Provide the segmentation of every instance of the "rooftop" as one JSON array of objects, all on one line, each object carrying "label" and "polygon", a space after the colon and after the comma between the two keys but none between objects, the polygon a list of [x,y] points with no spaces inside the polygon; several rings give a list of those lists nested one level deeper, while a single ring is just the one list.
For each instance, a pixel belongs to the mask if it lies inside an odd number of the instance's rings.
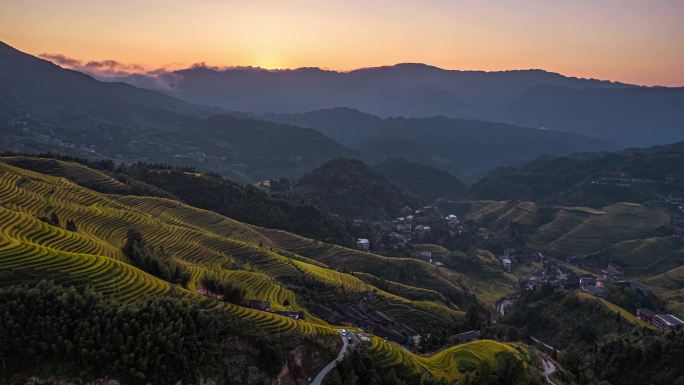
[{"label": "rooftop", "polygon": [[684,325],[684,321],[673,315],[669,314],[659,314],[655,316],[660,319],[668,326],[675,326]]}]

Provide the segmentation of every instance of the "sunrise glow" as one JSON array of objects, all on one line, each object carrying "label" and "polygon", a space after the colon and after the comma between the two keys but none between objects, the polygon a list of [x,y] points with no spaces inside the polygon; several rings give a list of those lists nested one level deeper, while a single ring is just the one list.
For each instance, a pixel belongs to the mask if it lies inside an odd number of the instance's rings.
[{"label": "sunrise glow", "polygon": [[560,2],[528,0],[488,2],[431,0],[323,1],[297,0],[288,2],[271,0],[247,2],[210,0],[186,1],[117,1],[117,7],[109,7],[107,3],[78,0],[62,1],[4,0],[0,17],[0,39],[31,54],[59,54],[85,61],[110,59],[151,68],[168,67],[177,68],[201,62],[217,66],[249,65],[270,68],[288,68],[311,66],[340,70],[408,62],[421,62],[449,69],[497,70],[539,68],[574,76],[601,78],[641,84],[684,85],[684,44],[672,45],[674,41],[684,41],[684,2],[675,0],[642,1],[614,0]]}]

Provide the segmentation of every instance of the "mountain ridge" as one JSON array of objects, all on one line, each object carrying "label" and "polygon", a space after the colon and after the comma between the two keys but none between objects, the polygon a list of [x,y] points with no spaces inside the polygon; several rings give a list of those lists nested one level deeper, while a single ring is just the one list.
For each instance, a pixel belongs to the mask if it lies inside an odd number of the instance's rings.
[{"label": "mountain ridge", "polygon": [[197,166],[227,175],[242,182],[253,182],[276,176],[297,176],[315,165],[338,156],[354,156],[353,152],[315,130],[263,121],[250,117],[237,118],[218,108],[192,104],[161,93],[135,87],[125,83],[111,83],[101,82],[87,75],[63,68],[5,45],[0,50],[0,129],[6,137],[0,149],[23,152],[53,152],[130,162],[141,161]]},{"label": "mountain ridge", "polygon": [[471,119],[457,119],[440,116],[421,118],[411,118],[397,117],[383,118],[346,107],[339,107],[298,114],[264,114],[259,116],[272,121],[306,127],[313,127],[344,145],[367,154],[367,162],[376,163],[389,158],[405,158],[410,161],[445,170],[458,177],[467,177],[480,171],[503,165],[516,164],[545,153],[556,154],[616,149],[618,145],[610,141],[569,132],[539,129]]}]

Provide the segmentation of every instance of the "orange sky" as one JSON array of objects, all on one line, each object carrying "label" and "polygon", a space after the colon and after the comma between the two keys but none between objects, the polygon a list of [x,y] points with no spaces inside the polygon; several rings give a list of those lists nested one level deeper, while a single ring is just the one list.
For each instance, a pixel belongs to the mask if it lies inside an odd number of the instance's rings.
[{"label": "orange sky", "polygon": [[110,59],[155,68],[163,66],[182,67],[198,62],[221,66],[246,65],[287,68],[310,66],[342,70],[407,62],[421,62],[445,68],[494,70],[540,68],[569,75],[615,80],[639,84],[684,86],[684,0],[474,0],[367,0],[327,1],[293,0],[286,1],[176,0],[61,1],[3,0],[0,13],[0,40],[32,54],[58,53],[84,60]]}]

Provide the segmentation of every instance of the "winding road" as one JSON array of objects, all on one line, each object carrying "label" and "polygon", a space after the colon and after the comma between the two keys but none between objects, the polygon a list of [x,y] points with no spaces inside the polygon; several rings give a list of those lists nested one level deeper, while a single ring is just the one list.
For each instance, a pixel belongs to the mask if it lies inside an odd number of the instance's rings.
[{"label": "winding road", "polygon": [[549,385],[556,385],[550,378],[551,374],[555,372],[556,371],[556,367],[554,363],[550,358],[543,354],[540,354],[540,358],[543,368],[543,374],[546,380]]},{"label": "winding road", "polygon": [[342,339],[343,345],[336,358],[325,366],[317,375],[314,379],[310,384],[313,385],[321,385],[323,380],[330,371],[343,359],[346,354],[348,350],[348,345],[349,345],[347,337],[340,332],[340,335]]}]

